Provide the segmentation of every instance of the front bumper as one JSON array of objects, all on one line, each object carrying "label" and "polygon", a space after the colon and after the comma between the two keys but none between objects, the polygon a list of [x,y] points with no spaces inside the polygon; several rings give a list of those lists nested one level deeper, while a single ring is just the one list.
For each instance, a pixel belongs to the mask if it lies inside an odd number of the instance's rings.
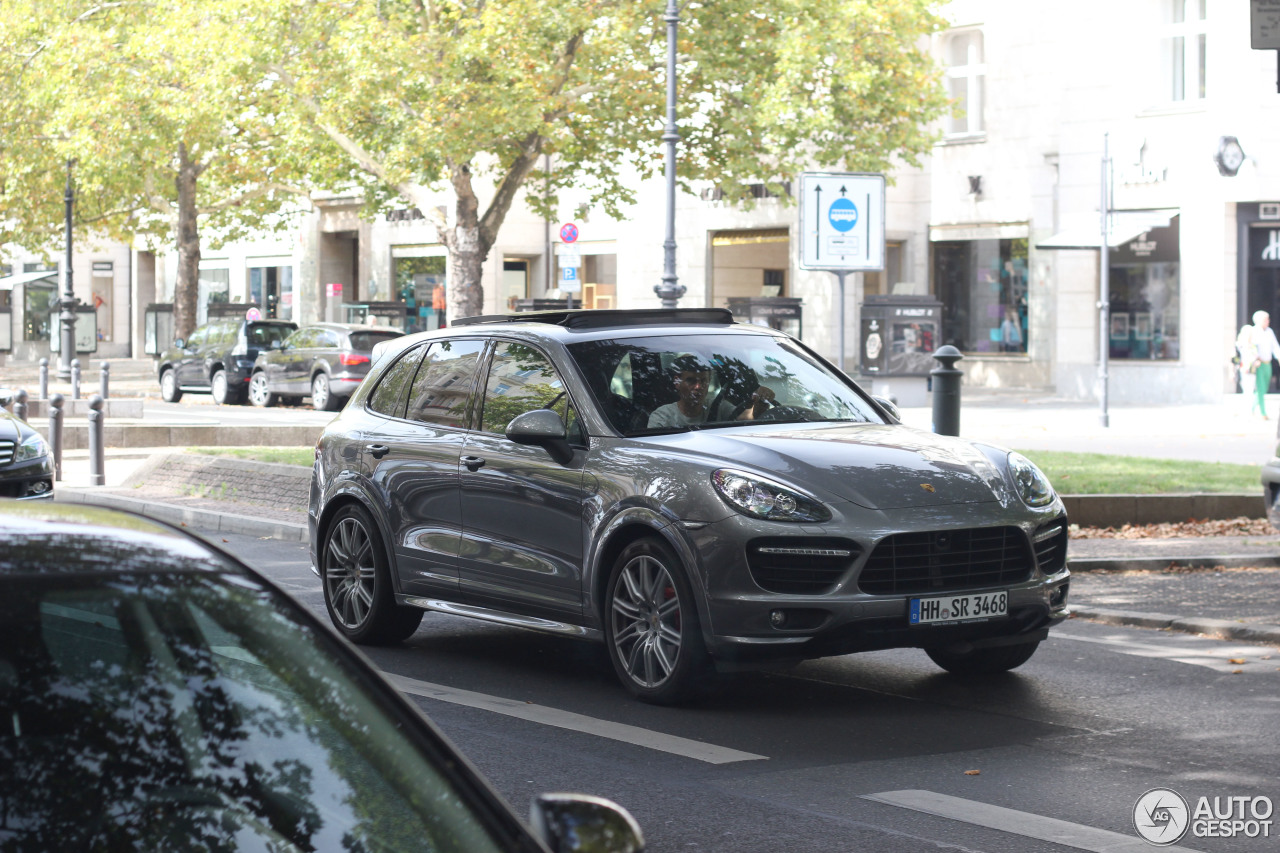
[{"label": "front bumper", "polygon": [[54,475],[51,457],[44,456],[0,467],[0,497],[27,500],[52,499],[54,491]]}]

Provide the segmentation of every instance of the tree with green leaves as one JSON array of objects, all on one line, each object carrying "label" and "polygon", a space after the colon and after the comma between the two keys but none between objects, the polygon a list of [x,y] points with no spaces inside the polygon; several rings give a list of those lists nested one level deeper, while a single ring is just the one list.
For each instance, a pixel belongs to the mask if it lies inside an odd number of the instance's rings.
[{"label": "tree with green leaves", "polygon": [[175,334],[185,338],[195,326],[202,230],[223,242],[288,223],[279,214],[283,205],[305,191],[294,182],[296,166],[280,149],[281,137],[273,122],[272,90],[263,86],[259,70],[237,46],[242,40],[239,24],[220,4],[201,0],[156,4],[139,0],[47,2],[39,0],[0,0],[0,127],[0,241],[47,253],[61,241],[66,160],[75,161],[76,227],[80,237],[176,245]]},{"label": "tree with green leaves", "polygon": [[[558,191],[570,186],[585,191],[612,216],[622,217],[639,181],[661,170],[660,136],[664,122],[666,39],[663,0],[589,0],[558,4],[533,0],[326,0],[221,0],[222,9],[236,6],[267,86],[281,98],[280,127],[288,127],[311,177],[325,187],[361,190],[372,211],[408,201],[432,220],[450,256],[449,314],[462,318],[482,309],[481,268],[521,188],[534,211],[550,219]],[[884,172],[896,161],[914,165],[933,140],[929,124],[947,108],[927,38],[944,25],[930,0],[687,0],[682,4],[679,45],[680,181],[713,180],[729,199],[743,199],[745,184],[764,182],[775,190],[806,168],[831,167]],[[451,189],[456,203],[450,218],[430,203],[440,188]]]}]

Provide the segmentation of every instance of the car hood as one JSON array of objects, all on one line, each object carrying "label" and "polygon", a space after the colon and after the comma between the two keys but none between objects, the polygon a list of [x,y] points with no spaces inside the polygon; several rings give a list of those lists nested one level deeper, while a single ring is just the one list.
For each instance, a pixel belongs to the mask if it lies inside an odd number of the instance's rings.
[{"label": "car hood", "polygon": [[14,416],[4,411],[0,410],[0,440],[19,442],[22,440],[23,431],[19,420]]},{"label": "car hood", "polygon": [[746,466],[800,488],[824,492],[870,509],[886,510],[1002,501],[1006,487],[1001,473],[980,449],[971,442],[898,425],[853,424],[782,427],[762,424],[757,427],[737,427],[681,433],[675,443],[703,455],[709,454],[723,459],[726,467]]}]

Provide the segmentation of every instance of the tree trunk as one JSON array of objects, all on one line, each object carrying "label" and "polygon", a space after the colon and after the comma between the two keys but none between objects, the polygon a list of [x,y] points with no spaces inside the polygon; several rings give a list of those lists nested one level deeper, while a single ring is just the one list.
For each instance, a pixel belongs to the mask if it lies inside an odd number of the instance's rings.
[{"label": "tree trunk", "polygon": [[447,316],[451,318],[469,317],[483,313],[484,299],[482,271],[493,241],[486,240],[481,228],[479,214],[479,203],[472,186],[469,166],[465,164],[453,168],[452,181],[456,195],[456,226],[441,235],[449,251],[450,272],[447,290],[448,309]]},{"label": "tree trunk", "polygon": [[174,295],[174,336],[187,339],[197,324],[198,272],[201,255],[201,247],[197,224],[197,183],[201,168],[190,160],[184,143],[179,143],[179,166],[176,182],[178,204],[177,215],[177,237],[178,267]]}]

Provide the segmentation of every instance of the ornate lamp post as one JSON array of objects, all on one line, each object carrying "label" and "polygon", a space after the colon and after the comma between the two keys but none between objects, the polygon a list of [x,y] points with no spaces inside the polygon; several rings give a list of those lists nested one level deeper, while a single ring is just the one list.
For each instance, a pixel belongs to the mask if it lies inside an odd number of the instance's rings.
[{"label": "ornate lamp post", "polygon": [[675,308],[679,299],[685,294],[686,288],[678,284],[675,263],[676,242],[675,234],[676,154],[676,146],[679,139],[676,112],[676,70],[678,15],[679,10],[676,0],[668,0],[664,19],[667,23],[667,120],[662,139],[666,143],[665,162],[666,196],[666,233],[664,243],[664,269],[660,284],[654,287],[663,308]]},{"label": "ornate lamp post", "polygon": [[65,255],[63,289],[59,301],[60,309],[60,346],[58,370],[57,375],[60,380],[69,381],[71,377],[71,363],[75,356],[75,337],[74,328],[76,321],[75,309],[76,301],[73,290],[73,232],[72,227],[74,196],[74,190],[72,180],[72,168],[75,161],[68,159],[67,164],[67,181],[65,195]]}]

